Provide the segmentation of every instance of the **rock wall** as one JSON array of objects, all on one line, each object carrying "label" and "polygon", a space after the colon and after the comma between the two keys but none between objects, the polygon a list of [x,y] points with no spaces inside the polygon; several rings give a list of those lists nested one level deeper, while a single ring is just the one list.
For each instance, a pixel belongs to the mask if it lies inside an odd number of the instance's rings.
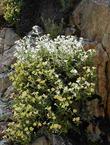
[{"label": "rock wall", "polygon": [[2,140],[1,139],[4,134],[4,132],[3,132],[7,125],[7,124],[11,117],[10,103],[11,103],[10,96],[13,91],[13,87],[12,87],[8,77],[9,77],[9,74],[11,70],[11,64],[15,62],[14,51],[15,51],[14,42],[19,39],[19,36],[12,30],[14,29],[8,28],[3,28],[0,32],[0,138],[1,142],[0,140],[0,145],[4,144],[5,142],[6,141]]},{"label": "rock wall", "polygon": [[15,62],[14,52],[15,50],[14,46],[14,42],[19,39],[19,36],[10,28],[3,28],[0,32],[0,92],[1,96],[2,94],[10,85],[10,83],[8,79],[8,75],[10,71],[10,65]]},{"label": "rock wall", "polygon": [[87,38],[91,40],[96,40],[100,42],[102,41],[104,34],[110,33],[110,24],[109,26],[110,20],[110,9],[109,4],[110,6],[110,1],[108,0],[82,0],[78,6],[76,8],[72,15],[71,21],[78,27],[81,32],[81,36]]},{"label": "rock wall", "polygon": [[[110,119],[110,0],[82,0],[75,10],[73,11],[72,16],[70,19],[70,23],[76,25],[80,32],[82,37],[83,37],[90,40],[91,41],[97,41],[97,43],[93,49],[96,49],[96,54],[95,63],[97,67],[97,93],[100,97],[100,100],[94,103],[91,108],[93,113],[95,117],[101,120],[98,124],[98,126],[105,134],[109,134],[109,131],[106,130],[108,130],[107,125],[109,125]],[[100,122],[102,126],[106,126],[106,129],[100,127]],[[87,49],[91,49],[90,45],[87,46],[89,47],[86,46]],[[92,131],[93,133],[94,128],[93,126]],[[105,118],[107,122],[105,124]]]},{"label": "rock wall", "polygon": [[49,136],[45,135],[47,136],[42,136],[35,140],[32,144],[33,145],[72,145],[68,139],[66,138],[61,137],[57,135],[53,134],[54,135],[47,135]]}]

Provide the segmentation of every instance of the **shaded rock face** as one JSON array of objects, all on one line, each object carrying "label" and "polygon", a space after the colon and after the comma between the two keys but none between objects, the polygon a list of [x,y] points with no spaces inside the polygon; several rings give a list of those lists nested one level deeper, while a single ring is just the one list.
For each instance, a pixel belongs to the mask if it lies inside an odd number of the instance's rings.
[{"label": "shaded rock face", "polygon": [[51,144],[54,145],[73,145],[68,141],[70,140],[65,139],[60,136],[54,134],[52,135],[50,141],[51,139]]},{"label": "shaded rock face", "polygon": [[10,85],[9,78],[8,80],[8,75],[11,70],[10,69],[11,64],[15,62],[14,51],[15,51],[14,42],[19,39],[19,36],[10,28],[5,28],[1,30],[0,35],[0,93],[1,93],[7,89]]},{"label": "shaded rock face", "polygon": [[37,140],[32,143],[32,145],[49,145],[50,144],[48,140],[43,136],[37,139]]},{"label": "shaded rock face", "polygon": [[0,145],[8,145],[7,141],[6,140],[2,140],[1,142],[0,140]]},{"label": "shaded rock face", "polygon": [[[41,0],[40,2],[37,0],[33,0],[33,2],[32,2],[29,0],[24,0],[24,4],[21,9],[20,17],[20,21],[17,22],[16,28],[18,33],[22,36],[28,35],[27,34],[30,30],[31,32],[32,26],[33,26],[37,24],[38,25],[43,26],[43,23],[41,17],[45,19],[51,18],[49,19],[56,19],[54,20],[59,19],[57,20],[61,19],[62,15],[61,17],[61,12],[59,6],[60,5],[56,3],[58,2],[54,0]],[[28,4],[28,8],[27,6]]]},{"label": "shaded rock face", "polygon": [[92,96],[91,100],[88,100],[86,108],[92,118],[88,127],[87,126],[87,131],[90,136],[89,137],[90,140],[95,141],[99,140],[104,143],[106,144],[110,144],[110,135],[109,137],[110,131],[109,129],[110,125],[110,57],[110,53],[109,51],[110,47],[109,42],[110,44],[110,34],[105,34],[101,42],[89,41],[85,40],[85,41],[83,44],[85,50],[94,49],[96,50],[96,55],[94,59],[95,64],[97,69],[96,73],[97,73],[96,92],[97,93]]},{"label": "shaded rock face", "polygon": [[15,62],[16,58],[14,56],[15,49],[14,42],[19,39],[19,36],[12,30],[14,29],[8,28],[3,28],[0,32],[0,145],[6,145],[7,142],[4,140],[2,138],[4,134],[4,130],[5,130],[8,123],[11,118],[12,113],[10,108],[11,102],[10,95],[11,95],[13,91],[13,87],[11,86],[11,82],[9,80],[9,74],[11,70],[11,64]]},{"label": "shaded rock face", "polygon": [[[33,2],[32,2],[29,0],[24,0],[23,3],[24,3],[21,9],[21,11],[19,19],[16,24],[16,27],[17,33],[23,36],[27,35],[28,32],[31,31],[32,26],[37,25],[44,27],[44,23],[46,22],[41,19],[43,18],[45,20],[49,19],[53,20],[57,23],[61,23],[62,19],[63,17],[65,21],[67,23],[68,23],[68,19],[69,15],[72,11],[72,6],[74,9],[81,0],[71,0],[71,4],[70,7],[67,7],[64,12],[62,6],[61,1],[63,4],[63,1],[55,0],[41,0],[40,2],[37,0],[33,0]],[[28,8],[27,6],[28,4]]]},{"label": "shaded rock face", "polygon": [[34,141],[31,145],[72,145],[68,140],[64,141],[66,140],[64,139],[60,136],[53,134],[50,136],[46,137],[44,136],[40,137]]},{"label": "shaded rock face", "polygon": [[[90,44],[90,43],[85,45],[85,50],[92,49],[96,49],[96,53],[95,62],[97,69],[97,87],[96,91],[97,93],[100,97],[100,101],[96,100],[93,100],[89,105],[89,111],[97,118],[103,120],[98,123],[95,124],[95,128],[92,124],[92,127],[88,128],[94,133],[99,134],[101,131],[107,135],[110,134],[108,130],[108,132],[103,130],[101,125],[101,128],[99,123],[104,121],[104,119],[110,120],[110,0],[82,0],[78,6],[77,6],[72,15],[71,22],[77,26],[81,33],[81,36],[92,41],[96,41],[98,42],[94,45]],[[105,126],[104,122],[103,124],[102,122],[101,124]],[[104,129],[107,130],[107,129],[108,128]]]},{"label": "shaded rock face", "polygon": [[[101,109],[101,111],[96,111],[99,113],[95,116],[104,116],[102,117],[108,116],[110,119],[110,74],[110,33],[110,9],[109,4],[110,6],[110,0],[82,0],[78,6],[73,13],[73,23],[78,27],[81,32],[81,36],[90,40],[94,40],[98,42],[97,43],[95,46],[93,42],[93,44],[85,45],[85,48],[86,50],[91,49],[96,49],[96,54],[95,63],[97,67],[97,94],[102,97],[101,98],[102,102],[100,106],[102,106]],[[102,110],[103,107],[103,112]]]},{"label": "shaded rock face", "polygon": [[9,98],[11,97],[8,96],[8,99],[6,99],[2,98],[2,100],[0,97],[0,145],[4,144],[3,145],[7,142],[4,140],[3,141],[3,137],[5,133],[6,132],[4,132],[7,127],[8,124],[12,117],[12,112],[10,107],[11,103],[11,100]]}]

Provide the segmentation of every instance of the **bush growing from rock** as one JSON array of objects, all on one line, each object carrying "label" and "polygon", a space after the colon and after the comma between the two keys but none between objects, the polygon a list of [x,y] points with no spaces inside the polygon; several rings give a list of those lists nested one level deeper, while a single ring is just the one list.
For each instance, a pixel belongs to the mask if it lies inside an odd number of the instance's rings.
[{"label": "bush growing from rock", "polygon": [[21,7],[23,3],[23,1],[21,0],[6,0],[2,1],[2,2],[4,9],[4,16],[7,21],[13,24],[17,22],[18,17],[20,13]]},{"label": "bush growing from rock", "polygon": [[76,37],[72,36],[59,36],[53,40],[47,35],[41,36],[37,36],[33,35],[29,35],[16,43],[17,49],[15,55],[17,58],[17,62],[13,66],[15,70],[10,76],[14,87],[18,94],[15,96],[13,106],[13,122],[9,123],[9,126],[7,130],[7,137],[14,140],[20,144],[28,144],[40,128],[45,128],[51,133],[66,134],[70,128],[71,129],[79,124],[82,120],[84,116],[80,112],[78,106],[78,102],[82,101],[86,101],[88,97],[91,97],[91,94],[94,93],[95,79],[95,68],[91,62],[93,55],[93,51],[89,51],[85,52],[81,45],[82,38],[78,41]]}]

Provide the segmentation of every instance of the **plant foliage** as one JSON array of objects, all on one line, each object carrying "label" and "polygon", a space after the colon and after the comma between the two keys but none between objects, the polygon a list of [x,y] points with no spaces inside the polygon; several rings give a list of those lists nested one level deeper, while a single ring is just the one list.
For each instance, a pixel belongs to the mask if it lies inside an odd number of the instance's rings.
[{"label": "plant foliage", "polygon": [[13,24],[17,22],[20,12],[22,4],[23,4],[23,1],[21,0],[5,0],[1,3],[3,4],[4,12],[4,16],[7,21]]},{"label": "plant foliage", "polygon": [[78,102],[87,100],[87,98],[91,96],[91,93],[94,93],[95,79],[95,68],[91,62],[93,55],[93,51],[89,51],[85,52],[81,46],[82,38],[78,41],[76,37],[72,36],[59,36],[53,40],[47,35],[41,36],[29,35],[16,43],[17,49],[15,55],[17,57],[17,61],[13,66],[15,71],[11,73],[10,78],[12,81],[14,87],[18,93],[14,98],[13,109],[13,122],[9,123],[9,126],[7,130],[7,137],[12,140],[16,140],[20,144],[28,144],[40,128],[46,128],[50,132],[54,133],[63,134],[67,133],[70,128],[71,130],[74,126],[78,126],[82,120],[84,114],[80,114],[80,111],[78,107]]},{"label": "plant foliage", "polygon": [[59,0],[63,11],[64,11],[71,7],[73,3],[73,0]]},{"label": "plant foliage", "polygon": [[48,34],[50,34],[51,38],[54,38],[61,34],[63,31],[63,23],[64,25],[63,20],[62,18],[62,22],[61,20],[60,24],[56,24],[58,23],[54,22],[54,20],[49,19],[51,18],[44,20],[42,17],[42,20],[44,24],[45,33]]}]

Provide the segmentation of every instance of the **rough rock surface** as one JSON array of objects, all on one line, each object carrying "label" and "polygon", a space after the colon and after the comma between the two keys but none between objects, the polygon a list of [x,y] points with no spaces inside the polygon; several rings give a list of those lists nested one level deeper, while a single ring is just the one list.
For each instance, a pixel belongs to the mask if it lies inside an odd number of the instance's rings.
[{"label": "rough rock surface", "polygon": [[[82,0],[79,4],[74,11],[72,15],[71,22],[72,23],[76,26],[81,33],[81,36],[91,41],[91,43],[88,43],[88,42],[85,44],[84,45],[85,50],[92,49],[96,49],[96,53],[95,62],[97,69],[97,93],[101,98],[102,99],[98,100],[97,99],[92,101],[88,103],[90,113],[92,113],[96,118],[98,117],[103,119],[101,120],[103,120],[101,124],[103,127],[106,126],[103,122],[105,118],[109,118],[110,120],[110,24],[110,0]],[[95,134],[99,134],[103,129],[99,130],[101,129],[96,125],[95,126],[90,124],[89,128],[88,126],[89,131]],[[106,132],[104,133],[107,135],[110,133]],[[97,42],[96,44],[94,43]]]},{"label": "rough rock surface", "polygon": [[32,145],[49,145],[50,144],[48,140],[43,136],[39,138],[32,143]]},{"label": "rough rock surface", "polygon": [[0,145],[8,145],[7,141],[6,140],[2,140],[1,142],[0,140]]},{"label": "rough rock surface", "polygon": [[10,109],[10,103],[11,105],[10,96],[13,91],[13,87],[12,89],[11,82],[9,80],[9,74],[11,70],[11,64],[15,62],[14,51],[15,51],[14,42],[19,39],[19,36],[12,30],[14,29],[8,28],[3,28],[0,32],[0,145],[5,145],[6,143],[6,141],[2,139],[3,135],[4,135],[4,131],[6,127],[8,122],[11,118],[12,113]]},{"label": "rough rock surface", "polygon": [[72,145],[68,140],[64,141],[66,140],[64,139],[60,136],[53,134],[51,136],[47,137],[43,136],[35,140],[32,144],[33,145]]},{"label": "rough rock surface", "polygon": [[13,54],[14,54],[15,49],[14,44],[15,41],[19,39],[19,36],[10,28],[5,28],[1,30],[0,33],[0,93],[2,93],[4,91],[9,87],[10,83],[8,78],[8,74],[10,71],[10,66],[14,61],[15,63],[15,58]]},{"label": "rough rock surface", "polygon": [[101,41],[103,39],[103,35],[107,33],[110,33],[110,9],[109,4],[110,6],[110,0],[82,0],[73,13],[71,20],[78,28],[81,32],[81,34],[82,36],[91,40],[96,40]]},{"label": "rough rock surface", "polygon": [[101,110],[99,109],[100,107],[97,107],[98,111],[98,116],[109,117],[110,119],[110,74],[110,30],[110,0],[82,0],[73,12],[71,21],[74,23],[81,32],[81,36],[88,39],[92,41],[93,40],[97,41],[97,45],[85,45],[85,49],[92,49],[90,48],[96,49],[96,56],[95,61],[97,68],[97,92],[98,95],[101,96],[102,101],[101,102],[100,106],[101,106]]},{"label": "rough rock surface", "polygon": [[50,139],[52,145],[72,145],[69,141],[69,139],[68,141],[65,137],[65,139],[60,136],[53,134]]}]

